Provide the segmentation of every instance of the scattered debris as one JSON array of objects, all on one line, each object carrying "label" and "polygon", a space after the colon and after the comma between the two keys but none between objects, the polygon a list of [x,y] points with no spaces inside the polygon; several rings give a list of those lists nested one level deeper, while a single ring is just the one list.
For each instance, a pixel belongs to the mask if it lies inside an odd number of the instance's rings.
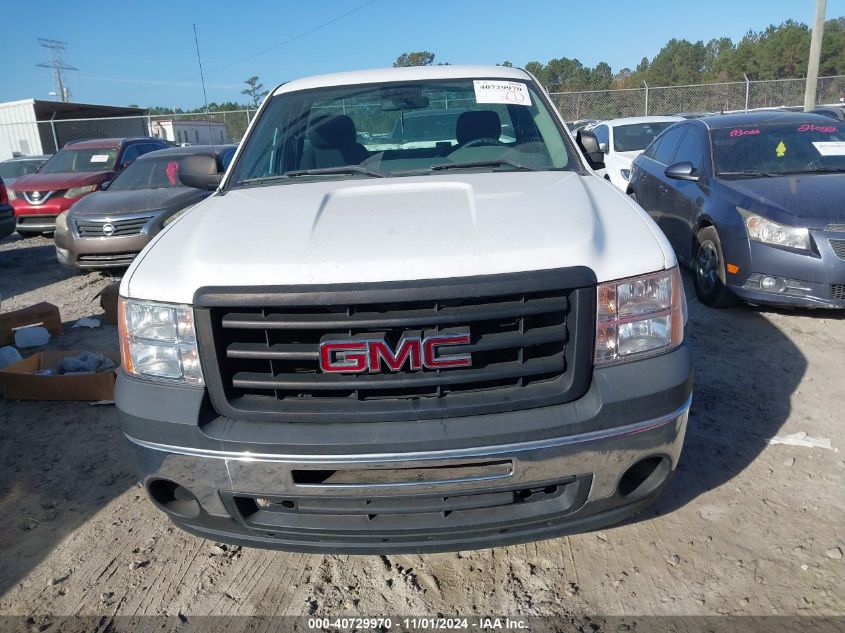
[{"label": "scattered debris", "polygon": [[779,444],[812,448],[833,449],[830,438],[818,438],[810,436],[804,431],[799,432],[783,436],[778,436],[772,437],[768,443],[774,445]]},{"label": "scattered debris", "polygon": [[827,557],[834,560],[841,560],[843,557],[843,552],[839,546],[828,549],[826,552]]},{"label": "scattered debris", "polygon": [[101,323],[98,318],[88,317],[83,317],[74,323],[73,328],[79,328],[83,327],[91,329],[98,328],[100,327]]}]

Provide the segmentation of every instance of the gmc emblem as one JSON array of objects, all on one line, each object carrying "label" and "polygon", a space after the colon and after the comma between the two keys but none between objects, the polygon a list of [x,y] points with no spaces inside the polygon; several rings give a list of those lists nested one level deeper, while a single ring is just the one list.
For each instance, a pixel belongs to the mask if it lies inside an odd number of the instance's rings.
[{"label": "gmc emblem", "polygon": [[471,354],[459,354],[439,357],[438,349],[447,346],[470,344],[470,335],[445,333],[424,338],[416,337],[403,337],[394,351],[385,340],[332,340],[320,342],[320,367],[324,373],[348,373],[381,372],[383,363],[389,371],[397,372],[407,365],[412,370],[470,367],[472,363]]}]

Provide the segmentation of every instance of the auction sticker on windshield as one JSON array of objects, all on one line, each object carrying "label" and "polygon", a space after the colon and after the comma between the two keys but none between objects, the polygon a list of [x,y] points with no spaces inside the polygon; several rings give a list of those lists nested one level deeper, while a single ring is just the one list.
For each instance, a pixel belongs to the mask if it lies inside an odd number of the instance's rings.
[{"label": "auction sticker on windshield", "polygon": [[497,80],[473,80],[476,103],[505,104],[532,106],[531,98],[526,85],[520,82],[516,82]]},{"label": "auction sticker on windshield", "polygon": [[845,141],[828,141],[826,142],[813,142],[814,146],[821,156],[845,156]]},{"label": "auction sticker on windshield", "polygon": [[90,161],[92,163],[105,163],[109,161],[109,155],[105,154],[96,154],[91,156]]}]

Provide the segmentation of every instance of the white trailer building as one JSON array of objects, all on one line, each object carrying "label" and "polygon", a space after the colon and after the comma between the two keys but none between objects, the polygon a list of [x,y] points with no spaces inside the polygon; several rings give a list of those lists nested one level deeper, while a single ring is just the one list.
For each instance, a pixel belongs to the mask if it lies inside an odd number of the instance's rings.
[{"label": "white trailer building", "polygon": [[0,103],[0,161],[18,155],[30,155],[51,154],[72,140],[95,138],[147,136],[147,110],[140,108],[26,99],[17,101]]},{"label": "white trailer building", "polygon": [[224,123],[200,119],[196,120],[180,119],[158,119],[151,122],[151,134],[156,137],[164,139],[178,145],[187,144],[227,144],[231,142],[227,128]]}]

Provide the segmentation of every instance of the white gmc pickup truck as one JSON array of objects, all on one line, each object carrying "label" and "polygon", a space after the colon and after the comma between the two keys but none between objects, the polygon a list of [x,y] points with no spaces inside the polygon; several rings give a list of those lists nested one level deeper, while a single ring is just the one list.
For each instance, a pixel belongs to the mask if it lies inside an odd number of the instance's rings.
[{"label": "white gmc pickup truck", "polygon": [[249,546],[320,552],[375,553],[463,550],[551,537],[620,522],[653,501],[678,465],[692,392],[692,358],[685,338],[686,302],[674,253],[659,229],[634,202],[594,173],[603,156],[589,131],[572,138],[545,91],[530,74],[516,68],[443,66],[342,73],[291,81],[273,91],[257,114],[222,182],[212,160],[194,156],[180,162],[182,182],[216,192],[172,223],[139,255],[121,282],[120,329],[123,364],[116,397],[121,423],[135,455],[139,476],[154,503],[180,527],[206,538]]}]

